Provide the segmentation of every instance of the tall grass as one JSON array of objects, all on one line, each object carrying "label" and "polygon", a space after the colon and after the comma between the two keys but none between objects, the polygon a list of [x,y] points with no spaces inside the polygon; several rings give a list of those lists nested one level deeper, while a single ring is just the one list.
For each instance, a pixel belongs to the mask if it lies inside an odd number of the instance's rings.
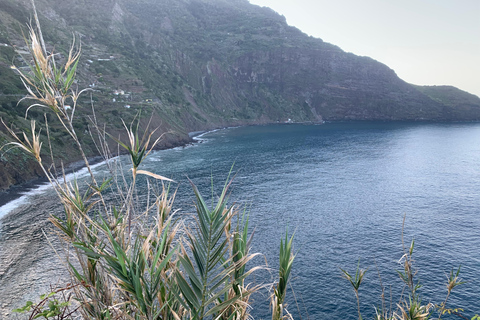
[{"label": "tall grass", "polygon": [[[446,297],[442,303],[436,305],[430,302],[424,302],[419,291],[422,286],[417,277],[417,270],[415,266],[414,254],[415,242],[413,239],[408,248],[404,244],[403,231],[406,216],[404,216],[402,231],[402,240],[403,254],[399,261],[403,270],[396,270],[403,285],[397,304],[387,309],[385,301],[385,291],[382,283],[381,308],[375,308],[374,320],[424,320],[431,319],[440,320],[446,314],[453,315],[462,319],[473,320],[478,318],[478,315],[469,318],[464,315],[462,309],[454,308],[447,308],[447,302],[453,289],[458,286],[465,283],[459,277],[460,271],[460,267],[455,271],[452,269],[450,273],[447,277],[446,287],[447,291]],[[367,270],[360,269],[360,260],[356,269],[355,275],[349,273],[345,270],[340,268],[343,277],[347,280],[354,290],[357,301],[358,320],[362,319],[360,298],[359,297],[359,289],[364,280],[365,275]]]},{"label": "tall grass", "polygon": [[[25,99],[35,102],[26,110],[37,107],[49,112],[68,134],[79,151],[90,176],[88,186],[80,185],[76,180],[68,181],[63,172],[46,163],[42,157],[50,157],[49,164],[55,164],[54,154],[50,142],[48,152],[42,152],[43,138],[36,122],[32,120],[30,132],[17,133],[13,127],[6,126],[14,141],[2,147],[18,147],[34,157],[53,187],[64,209],[63,213],[52,214],[49,218],[61,247],[59,265],[65,265],[70,277],[70,283],[64,287],[54,289],[37,303],[30,302],[15,311],[29,313],[29,318],[62,319],[81,318],[85,319],[180,320],[186,319],[197,320],[209,319],[238,320],[251,319],[250,298],[262,286],[251,281],[250,276],[263,266],[253,262],[259,254],[250,252],[253,233],[249,233],[249,220],[247,215],[229,202],[228,196],[231,183],[228,179],[213,206],[209,206],[196,186],[192,183],[196,206],[194,224],[188,227],[183,220],[177,218],[173,209],[176,193],[171,191],[172,180],[157,173],[144,170],[140,166],[162,138],[148,129],[141,135],[138,124],[124,124],[127,141],[111,136],[92,118],[91,133],[110,170],[110,177],[101,181],[94,174],[75,130],[75,124],[78,98],[85,90],[73,89],[80,52],[73,44],[65,61],[57,61],[54,52],[48,52],[43,39],[37,16],[34,11],[36,24],[30,28],[26,40],[31,53],[25,60],[31,69],[28,73],[17,70],[28,92]],[[422,301],[413,256],[415,244],[413,240],[408,250],[403,244],[402,269],[398,274],[403,283],[403,290],[397,304],[389,309],[385,307],[383,289],[381,310],[376,309],[375,320],[413,320],[440,319],[447,313],[466,319],[461,310],[446,308],[452,289],[464,283],[459,277],[460,268],[451,271],[447,278],[447,293],[443,302],[436,306]],[[286,307],[287,287],[295,258],[293,251],[293,236],[286,234],[280,243],[278,280],[272,286],[270,301],[273,320],[293,319]],[[360,260],[354,275],[341,268],[342,275],[353,287],[357,303],[358,318],[362,320],[359,290],[366,274],[360,267]],[[112,161],[107,139],[115,141],[130,160],[129,170],[122,170],[120,162]],[[138,175],[145,175],[152,182],[147,185],[148,203],[142,204],[138,198]],[[44,125],[49,143],[49,126],[45,116]],[[107,200],[106,192],[116,195]],[[63,108],[68,103],[72,109]]]},{"label": "tall grass", "polygon": [[[110,178],[100,181],[94,174],[75,130],[75,124],[78,98],[85,90],[73,90],[80,51],[73,44],[65,61],[57,61],[55,52],[48,52],[43,40],[35,11],[36,27],[29,27],[27,42],[31,54],[24,59],[30,66],[30,72],[18,72],[29,94],[24,99],[33,101],[27,112],[32,108],[43,108],[54,116],[71,138],[81,155],[90,175],[90,182],[85,186],[73,181],[66,180],[62,169],[58,174],[56,169],[45,162],[41,132],[37,130],[36,122],[32,121],[30,137],[25,133],[18,134],[14,128],[7,127],[14,140],[9,146],[18,147],[33,155],[53,187],[64,209],[63,214],[55,213],[49,219],[53,226],[62,250],[59,254],[70,276],[70,284],[47,295],[37,304],[30,303],[16,311],[30,312],[30,318],[70,319],[75,316],[85,319],[133,319],[137,320],[172,319],[221,319],[238,320],[251,318],[249,298],[260,286],[249,280],[252,273],[263,267],[251,261],[258,255],[251,252],[248,216],[241,213],[238,207],[229,203],[228,194],[231,181],[227,181],[213,208],[209,208],[198,189],[191,183],[196,199],[195,225],[189,226],[176,217],[173,209],[175,193],[171,191],[172,180],[157,173],[141,169],[142,163],[163,136],[154,138],[155,130],[140,134],[138,124],[124,125],[127,141],[108,135],[94,120],[91,125],[92,138],[96,139],[99,150],[111,170]],[[108,151],[108,138],[124,149],[130,161],[130,170],[121,170]],[[145,175],[151,182],[147,185],[148,201],[143,205],[138,199],[138,175]],[[288,276],[281,275],[282,299],[276,303],[282,305]],[[50,163],[55,163],[54,153],[49,143]],[[56,298],[59,292],[68,292],[63,301]],[[116,195],[107,200],[105,196],[106,192]],[[291,239],[288,244],[288,257],[292,246]],[[72,105],[71,109],[63,108],[67,102]],[[48,141],[49,126],[45,120]],[[274,305],[275,312],[283,307]]]},{"label": "tall grass", "polygon": [[281,241],[280,245],[279,264],[279,280],[277,284],[271,297],[272,313],[272,320],[293,319],[293,318],[286,308],[285,299],[287,290],[287,286],[290,276],[295,256],[292,251],[293,235],[289,241],[288,237],[288,233],[285,234],[285,239]]}]

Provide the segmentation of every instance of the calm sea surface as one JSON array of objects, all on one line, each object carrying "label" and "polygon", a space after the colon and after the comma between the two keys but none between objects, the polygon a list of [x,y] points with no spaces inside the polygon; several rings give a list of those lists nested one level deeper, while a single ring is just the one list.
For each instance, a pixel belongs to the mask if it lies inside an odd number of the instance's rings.
[{"label": "calm sea surface", "polygon": [[[369,268],[359,292],[365,318],[371,318],[375,306],[379,306],[381,289],[379,274],[386,291],[386,303],[396,305],[402,286],[396,271],[402,269],[398,261],[403,255],[401,238],[403,218],[406,214],[404,236],[407,246],[415,238],[414,256],[424,302],[440,303],[446,295],[446,273],[462,265],[461,277],[469,283],[456,287],[449,301],[449,306],[464,308],[468,316],[480,311],[480,124],[360,123],[328,123],[324,125],[277,125],[235,128],[208,133],[201,138],[203,142],[190,147],[155,152],[144,165],[146,169],[175,179],[178,183],[177,207],[186,212],[192,212],[193,193],[185,177],[191,178],[205,195],[211,194],[211,179],[219,193],[233,163],[235,175],[231,198],[250,212],[251,227],[256,227],[252,251],[264,253],[271,270],[256,274],[255,283],[268,283],[276,277],[279,241],[286,231],[295,232],[295,258],[288,310],[298,319],[357,319],[354,291],[341,276],[339,266],[353,273],[360,258],[361,268]],[[54,263],[54,254],[47,245],[41,230],[47,225],[44,221],[49,214],[61,210],[47,189],[20,201],[13,210],[12,206],[0,207],[0,263],[0,317],[20,301],[31,298],[55,281],[59,273]],[[257,319],[269,319],[267,293],[255,297],[253,316]],[[95,169],[100,175],[104,169],[100,166]],[[263,264],[264,257],[256,261]]]}]

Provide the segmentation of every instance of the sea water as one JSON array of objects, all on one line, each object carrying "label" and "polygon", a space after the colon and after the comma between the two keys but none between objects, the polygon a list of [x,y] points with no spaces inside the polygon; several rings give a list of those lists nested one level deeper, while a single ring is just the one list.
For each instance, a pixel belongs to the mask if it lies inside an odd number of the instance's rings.
[{"label": "sea water", "polygon": [[[403,255],[402,238],[406,247],[415,239],[414,258],[423,302],[441,303],[446,295],[446,274],[461,265],[461,278],[469,282],[454,289],[447,306],[465,309],[467,316],[480,312],[480,200],[480,123],[453,123],[447,124],[350,122],[319,125],[272,125],[226,129],[203,135],[194,146],[155,152],[143,163],[144,169],[175,179],[178,190],[176,208],[186,213],[193,212],[193,193],[187,179],[192,180],[206,197],[213,192],[219,194],[231,169],[234,175],[230,199],[249,212],[250,227],[255,230],[251,252],[261,252],[263,256],[254,261],[259,264],[268,263],[268,268],[251,277],[255,284],[263,284],[267,287],[254,296],[252,315],[257,319],[269,319],[268,285],[277,278],[279,242],[286,232],[293,234],[295,258],[288,296],[288,310],[298,319],[357,319],[356,300],[353,290],[346,280],[341,278],[341,268],[354,274],[358,263],[367,272],[359,291],[364,318],[371,318],[382,302],[380,295],[384,287],[386,305],[396,307],[403,287],[396,270],[402,270],[401,259]],[[0,308],[4,312],[20,300],[34,297],[38,291],[45,290],[58,273],[53,251],[46,243],[43,231],[49,226],[45,221],[49,214],[61,210],[51,192],[45,191],[25,199],[0,220],[0,287],[11,288],[0,293]],[[107,171],[100,166],[95,169],[100,174]]]}]

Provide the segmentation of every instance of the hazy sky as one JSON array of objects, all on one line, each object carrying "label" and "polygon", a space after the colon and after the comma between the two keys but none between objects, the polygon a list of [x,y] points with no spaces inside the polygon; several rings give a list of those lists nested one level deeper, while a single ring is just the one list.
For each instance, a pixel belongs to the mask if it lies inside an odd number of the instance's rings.
[{"label": "hazy sky", "polygon": [[288,24],[296,27],[308,34],[338,46],[344,50],[358,55],[371,57],[387,65],[395,71],[399,77],[410,83],[422,85],[451,85],[480,96],[480,0],[249,0],[253,4],[270,7],[286,17]]}]

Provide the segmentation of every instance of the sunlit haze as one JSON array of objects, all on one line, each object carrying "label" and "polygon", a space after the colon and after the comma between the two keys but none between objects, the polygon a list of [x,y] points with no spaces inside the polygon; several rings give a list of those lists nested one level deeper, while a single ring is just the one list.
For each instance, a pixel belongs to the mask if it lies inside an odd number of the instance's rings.
[{"label": "sunlit haze", "polygon": [[394,69],[398,76],[409,83],[421,85],[451,85],[480,96],[480,0],[407,0],[401,1],[377,0],[249,0],[253,4],[269,7],[286,17],[288,24],[296,27],[308,34],[338,46],[345,51],[364,56],[368,56],[385,64]]}]

